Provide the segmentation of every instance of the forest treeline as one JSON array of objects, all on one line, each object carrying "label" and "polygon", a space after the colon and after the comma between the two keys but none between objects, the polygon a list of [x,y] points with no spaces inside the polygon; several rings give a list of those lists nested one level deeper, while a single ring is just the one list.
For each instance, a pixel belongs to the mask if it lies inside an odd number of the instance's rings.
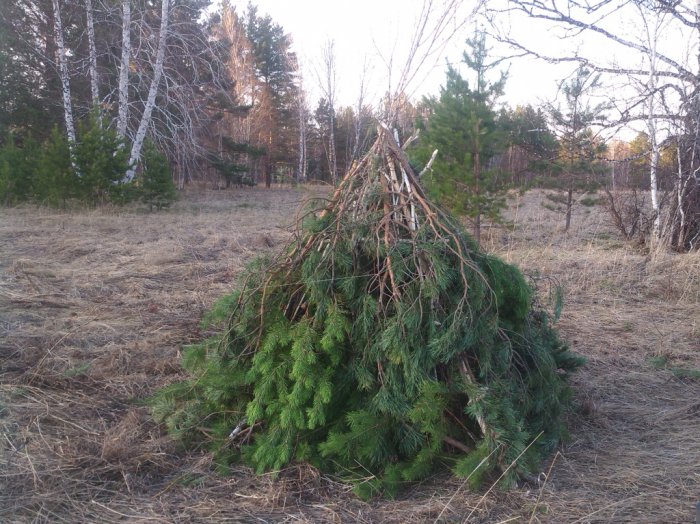
[{"label": "forest treeline", "polygon": [[[568,230],[576,193],[602,188],[648,189],[652,143],[643,132],[630,142],[605,140],[600,134],[608,107],[592,102],[600,75],[584,66],[561,84],[559,104],[510,107],[500,99],[507,76],[490,69],[485,35],[477,34],[466,42],[462,67],[449,67],[441,93],[415,101],[391,92],[375,104],[368,101],[364,80],[358,82],[356,103],[343,106],[336,102],[337,76],[333,44],[329,40],[314,78],[303,78],[290,33],[251,3],[241,13],[226,2],[212,13],[205,0],[18,0],[0,5],[0,201],[7,204],[29,201],[61,206],[76,201],[120,204],[137,198],[156,208],[166,207],[185,184],[204,180],[209,187],[317,181],[334,184],[365,154],[377,136],[377,123],[391,105],[392,125],[421,171],[436,148],[440,152],[424,180],[430,192],[452,211],[472,218],[477,239],[482,217],[497,218],[505,188],[547,187],[561,190]],[[672,191],[678,171],[675,141],[652,146],[659,154],[653,167],[657,189]],[[627,237],[636,234],[643,204],[635,197],[634,202],[609,202]],[[320,100],[310,100],[309,91],[321,92]]]}]

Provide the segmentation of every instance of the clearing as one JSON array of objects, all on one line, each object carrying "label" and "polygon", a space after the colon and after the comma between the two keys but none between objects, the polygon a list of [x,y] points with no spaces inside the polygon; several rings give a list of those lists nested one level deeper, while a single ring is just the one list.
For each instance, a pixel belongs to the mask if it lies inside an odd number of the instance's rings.
[{"label": "clearing", "polygon": [[[180,378],[179,348],[202,337],[198,320],[215,299],[231,290],[243,265],[257,254],[280,250],[290,235],[296,209],[309,195],[305,190],[256,188],[227,191],[191,191],[168,212],[150,214],[138,209],[68,212],[32,207],[0,209],[0,501],[1,522],[463,522],[692,522],[700,492],[700,255],[647,254],[618,240],[601,205],[578,206],[569,235],[561,232],[563,217],[541,190],[511,197],[508,214],[515,228],[493,228],[485,233],[484,247],[531,274],[555,278],[565,289],[565,308],[558,326],[564,338],[589,362],[573,379],[579,408],[570,420],[571,440],[543,466],[540,477],[510,491],[467,492],[460,480],[441,475],[405,491],[398,500],[361,502],[345,486],[307,467],[288,468],[274,481],[239,466],[224,478],[213,472],[208,454],[178,451],[151,419],[141,400],[161,386]],[[547,278],[537,283],[546,292]]]}]

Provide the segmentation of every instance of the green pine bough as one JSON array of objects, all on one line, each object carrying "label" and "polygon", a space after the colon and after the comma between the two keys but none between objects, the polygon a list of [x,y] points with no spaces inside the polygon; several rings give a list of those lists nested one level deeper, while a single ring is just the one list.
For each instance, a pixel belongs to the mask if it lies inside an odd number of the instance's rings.
[{"label": "green pine bough", "polygon": [[571,353],[552,327],[552,316],[538,304],[534,291],[517,268],[481,252],[456,221],[427,200],[402,150],[382,127],[371,151],[354,167],[322,209],[308,214],[293,241],[278,258],[253,262],[237,291],[218,302],[205,321],[225,321],[224,333],[185,350],[182,364],[194,377],[162,390],[153,400],[153,413],[178,440],[191,447],[207,443],[223,467],[239,460],[261,472],[278,471],[293,462],[306,462],[354,483],[359,496],[394,495],[401,487],[446,467],[476,486],[486,478],[511,483],[521,474],[536,471],[540,460],[566,436],[563,417],[571,401],[567,375],[583,363],[581,358]]}]

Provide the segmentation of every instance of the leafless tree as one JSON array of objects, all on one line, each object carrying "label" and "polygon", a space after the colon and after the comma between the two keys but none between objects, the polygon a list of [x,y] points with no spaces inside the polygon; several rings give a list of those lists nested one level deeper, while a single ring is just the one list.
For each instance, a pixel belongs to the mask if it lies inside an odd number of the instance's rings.
[{"label": "leafless tree", "polygon": [[303,85],[303,77],[299,73],[298,88],[296,98],[297,111],[298,115],[299,139],[298,166],[296,176],[297,181],[303,182],[307,180],[307,169],[308,165],[307,150],[307,132],[308,110],[306,102],[306,97]]},{"label": "leafless tree", "polygon": [[[669,211],[665,228],[660,221],[653,226],[654,236],[662,236],[671,247],[678,250],[697,249],[700,245],[700,124],[699,104],[700,80],[700,4],[689,0],[648,2],[628,2],[624,0],[604,0],[594,3],[582,3],[571,0],[511,0],[507,4],[493,3],[486,6],[484,13],[490,22],[497,39],[510,45],[516,56],[536,57],[551,63],[570,63],[585,66],[612,79],[627,79],[628,86],[617,90],[611,98],[618,112],[611,120],[620,125],[638,122],[646,126],[651,137],[650,158],[650,179],[653,193],[659,191],[655,184],[662,125],[677,143],[679,168],[673,207]],[[564,42],[546,50],[511,34],[510,20],[527,21],[531,32],[555,29]],[[662,217],[659,195],[652,195],[655,217]],[[634,21],[644,31],[626,32],[624,27]],[[589,45],[594,39],[605,44],[607,53],[595,52],[601,48]],[[679,41],[668,45],[667,35],[682,35]],[[691,42],[690,53],[681,42]],[[693,59],[688,56],[694,52],[697,56]],[[576,43],[567,46],[567,40]]]},{"label": "leafless tree", "polygon": [[[404,60],[397,60],[393,52],[387,54],[379,50],[388,72],[387,96],[380,117],[383,121],[393,123],[397,116],[404,99],[412,95],[433,71],[434,67],[443,59],[444,51],[446,47],[472,18],[484,0],[478,0],[468,12],[464,11],[465,3],[460,0],[423,0],[420,12],[414,23],[415,30],[411,35],[409,46]],[[392,84],[392,72],[397,62],[401,63],[396,84]]]},{"label": "leafless tree", "polygon": [[62,97],[64,112],[64,117],[69,146],[72,150],[76,140],[70,83],[68,60],[65,45],[63,27],[61,16],[60,0],[52,0],[54,27],[54,38],[56,45],[56,49],[59,74],[61,83]]},{"label": "leafless tree", "polygon": [[337,78],[336,59],[334,41],[329,39],[326,42],[322,50],[322,54],[320,70],[317,71],[318,80],[322,93],[328,104],[329,118],[327,144],[329,171],[333,185],[336,185],[338,176],[337,169],[336,149],[335,124]]},{"label": "leafless tree", "polygon": [[367,94],[367,84],[369,69],[367,59],[365,58],[359,85],[354,114],[355,120],[353,124],[354,132],[354,139],[351,151],[351,161],[358,160],[365,150],[367,145],[363,139],[362,133],[367,124],[367,111],[365,106]]},{"label": "leafless tree", "polygon": [[134,178],[136,164],[140,158],[141,152],[146,134],[149,126],[159,87],[163,71],[165,56],[166,44],[169,28],[169,16],[170,0],[162,0],[161,9],[161,20],[160,31],[154,66],[153,75],[139,126],[132,144],[130,156],[130,167],[124,179],[128,181]]},{"label": "leafless tree", "polygon": [[90,83],[91,89],[92,106],[96,106],[99,102],[99,97],[97,65],[97,53],[95,41],[94,22],[92,0],[85,0],[86,20],[86,26],[88,38],[89,58]]},{"label": "leafless tree", "polygon": [[117,132],[120,137],[125,138],[126,134],[128,119],[128,110],[129,78],[129,74],[131,51],[131,0],[122,0],[122,33],[121,56],[119,71],[118,96],[118,105]]}]

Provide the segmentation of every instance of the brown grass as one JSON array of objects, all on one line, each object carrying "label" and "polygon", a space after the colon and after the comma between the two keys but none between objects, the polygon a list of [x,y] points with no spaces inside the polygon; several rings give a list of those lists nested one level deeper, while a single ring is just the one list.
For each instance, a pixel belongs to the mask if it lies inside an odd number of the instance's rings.
[{"label": "brown grass", "polygon": [[365,502],[355,499],[346,486],[303,465],[283,471],[276,480],[237,467],[226,478],[215,474],[208,454],[178,450],[140,404],[143,398],[165,384],[182,377],[178,359],[181,346],[201,337],[197,321],[214,300],[231,289],[244,263],[257,254],[277,251],[286,241],[297,204],[308,195],[299,189],[247,189],[227,192],[191,192],[169,212],[147,214],[138,209],[67,212],[33,208],[0,209],[0,428],[0,522],[435,522],[463,522],[471,512],[470,522],[690,522],[700,493],[700,380],[691,371],[700,369],[700,256],[659,253],[652,257],[620,242],[600,207],[577,209],[570,233],[562,233],[563,216],[549,209],[540,191],[512,197],[509,213],[514,228],[493,227],[485,237],[486,248],[521,266],[525,271],[556,278],[566,290],[566,306],[559,324],[562,334],[589,362],[575,378],[578,410],[571,418],[571,439],[542,469],[541,477],[510,491],[469,492],[460,481],[443,474],[408,489],[398,500]]}]

